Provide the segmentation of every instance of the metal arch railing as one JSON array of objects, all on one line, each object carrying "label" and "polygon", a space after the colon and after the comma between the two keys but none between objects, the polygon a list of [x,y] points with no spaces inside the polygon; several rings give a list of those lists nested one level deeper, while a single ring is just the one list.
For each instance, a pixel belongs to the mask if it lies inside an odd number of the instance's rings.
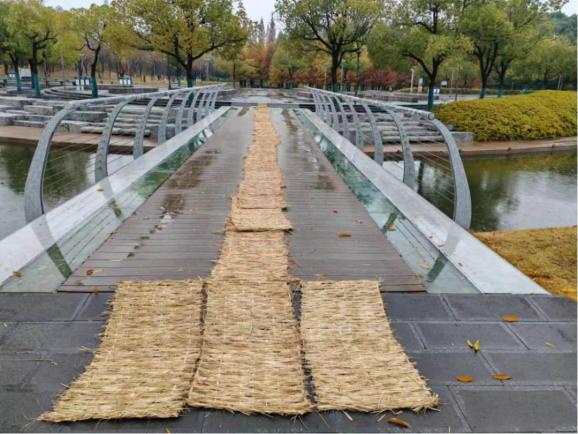
[{"label": "metal arch railing", "polygon": [[[471,221],[471,199],[469,187],[464,167],[457,144],[451,133],[444,124],[436,119],[433,113],[401,106],[385,102],[352,96],[308,87],[313,97],[316,112],[322,120],[347,139],[352,140],[349,132],[353,127],[355,131],[355,147],[363,148],[364,138],[364,130],[359,119],[360,113],[368,117],[370,140],[374,145],[374,160],[381,166],[384,162],[384,145],[376,114],[383,113],[387,114],[395,126],[398,136],[397,140],[401,148],[403,160],[403,170],[402,181],[407,185],[413,188],[418,188],[419,180],[416,174],[414,150],[420,155],[422,159],[427,159],[427,152],[420,148],[419,144],[412,144],[402,120],[406,116],[419,121],[429,130],[438,132],[443,141],[448,158],[447,163],[451,170],[452,193],[450,198],[453,208],[453,219],[463,227],[469,228]],[[432,164],[443,165],[431,157]],[[328,108],[324,101],[329,101]]]},{"label": "metal arch railing", "polygon": [[[133,159],[137,159],[144,154],[144,142],[145,132],[153,106],[163,98],[169,99],[162,113],[157,135],[159,145],[167,140],[167,130],[172,106],[177,97],[183,97],[178,108],[175,125],[175,134],[183,130],[184,125],[189,126],[205,117],[214,110],[218,93],[223,90],[224,84],[137,94],[114,97],[80,100],[69,102],[49,120],[41,134],[29,169],[25,187],[24,202],[25,216],[28,223],[46,213],[44,194],[46,171],[53,140],[56,131],[62,122],[81,109],[101,109],[115,104],[104,125],[94,159],[94,183],[98,182],[109,175],[109,154],[115,123],[122,110],[131,103],[143,100],[149,100],[135,130],[133,145]],[[191,102],[185,124],[184,117],[184,112],[187,102],[192,95]]]}]

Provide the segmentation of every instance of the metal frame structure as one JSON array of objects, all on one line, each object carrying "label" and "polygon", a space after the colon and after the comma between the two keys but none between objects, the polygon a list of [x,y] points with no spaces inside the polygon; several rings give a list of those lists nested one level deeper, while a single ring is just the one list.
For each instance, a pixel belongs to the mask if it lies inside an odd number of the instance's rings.
[{"label": "metal frame structure", "polygon": [[[124,107],[135,101],[149,99],[137,128],[133,144],[133,159],[140,158],[144,153],[144,138],[147,122],[153,107],[161,98],[168,98],[158,130],[158,144],[164,143],[167,139],[167,128],[173,104],[177,97],[182,97],[181,103],[178,109],[175,125],[175,135],[183,130],[183,124],[184,110],[188,100],[193,95],[186,122],[187,128],[202,119],[215,110],[216,99],[219,92],[223,90],[224,85],[212,85],[193,88],[184,88],[173,90],[112,97],[80,100],[67,103],[64,108],[54,115],[45,127],[41,134],[31,163],[26,181],[24,202],[27,223],[44,214],[46,210],[43,198],[43,191],[46,168],[52,146],[52,140],[57,129],[63,121],[72,113],[82,108],[115,105],[106,122],[97,148],[95,160],[95,182],[99,182],[109,175],[108,160],[111,139],[116,119]],[[201,94],[202,97],[197,107],[196,102]]]},{"label": "metal frame structure", "polygon": [[[463,164],[457,144],[451,133],[443,123],[436,119],[433,113],[401,106],[381,101],[363,98],[307,87],[313,98],[316,113],[322,120],[345,138],[351,141],[350,132],[353,127],[355,131],[355,145],[360,149],[363,145],[363,130],[359,117],[359,113],[364,113],[368,118],[374,149],[374,160],[381,166],[384,161],[383,141],[378,126],[375,113],[385,113],[390,116],[397,129],[404,163],[402,181],[411,188],[416,188],[417,180],[415,170],[415,161],[411,144],[406,130],[401,120],[401,116],[409,116],[420,121],[440,133],[447,150],[455,195],[453,206],[453,220],[463,227],[469,228],[471,221],[471,199],[469,187]],[[324,101],[329,101],[328,108]]]}]

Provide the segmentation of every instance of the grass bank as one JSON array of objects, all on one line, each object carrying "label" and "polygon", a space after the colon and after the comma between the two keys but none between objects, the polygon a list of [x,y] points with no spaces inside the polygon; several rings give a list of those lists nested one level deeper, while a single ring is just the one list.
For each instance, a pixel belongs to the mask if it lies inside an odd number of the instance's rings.
[{"label": "grass bank", "polygon": [[532,279],[551,293],[556,295],[560,295],[575,301],[577,300],[577,227],[532,229],[524,230],[474,233],[474,235],[489,247],[511,263]]},{"label": "grass bank", "polygon": [[564,91],[538,91],[530,94],[479,100],[459,101],[437,106],[435,112],[437,117],[443,122],[453,126],[456,130],[474,132],[476,141],[527,140],[576,136],[577,131],[576,113],[577,107],[576,92]]}]

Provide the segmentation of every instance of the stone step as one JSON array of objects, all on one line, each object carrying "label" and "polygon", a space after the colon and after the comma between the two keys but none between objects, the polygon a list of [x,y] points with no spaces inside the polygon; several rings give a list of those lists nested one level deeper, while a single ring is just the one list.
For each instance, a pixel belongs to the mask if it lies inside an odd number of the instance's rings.
[{"label": "stone step", "polygon": [[61,110],[60,109],[53,106],[42,105],[38,105],[34,104],[35,105],[26,105],[25,104],[24,109],[29,112],[40,115],[50,115],[48,116],[54,115],[57,111]]},{"label": "stone step", "polygon": [[40,128],[44,128],[45,124],[45,122],[35,121],[26,120],[18,119],[20,120],[15,120],[12,125],[19,126],[29,127]]},{"label": "stone step", "polygon": [[21,119],[21,115],[6,113],[0,113],[0,126],[2,126],[13,125],[16,120]]}]

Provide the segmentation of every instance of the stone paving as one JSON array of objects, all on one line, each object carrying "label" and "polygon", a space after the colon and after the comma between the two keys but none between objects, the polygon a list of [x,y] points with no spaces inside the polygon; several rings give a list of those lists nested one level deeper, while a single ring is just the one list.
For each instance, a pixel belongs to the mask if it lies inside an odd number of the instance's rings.
[{"label": "stone paving", "polygon": [[[416,415],[406,410],[399,416],[411,424],[411,431],[434,432],[576,431],[576,304],[560,298],[547,296],[383,294],[397,336],[441,400],[440,411]],[[82,371],[91,358],[90,349],[98,346],[98,335],[104,324],[103,312],[111,294],[72,294],[2,293],[0,297],[0,432],[168,432],[275,432],[398,432],[404,430],[390,425],[379,415],[341,412],[313,413],[301,418],[247,416],[218,411],[188,410],[181,418],[168,420],[132,420],[51,425],[34,421],[38,415],[49,408],[51,403],[65,386]],[[467,338],[480,340],[481,349],[476,355],[465,343]],[[454,380],[457,375],[470,375],[476,379],[467,385]],[[511,375],[513,379],[503,382],[495,380],[492,374],[501,372]],[[502,315],[516,315],[521,319],[515,323],[503,323]]]}]

